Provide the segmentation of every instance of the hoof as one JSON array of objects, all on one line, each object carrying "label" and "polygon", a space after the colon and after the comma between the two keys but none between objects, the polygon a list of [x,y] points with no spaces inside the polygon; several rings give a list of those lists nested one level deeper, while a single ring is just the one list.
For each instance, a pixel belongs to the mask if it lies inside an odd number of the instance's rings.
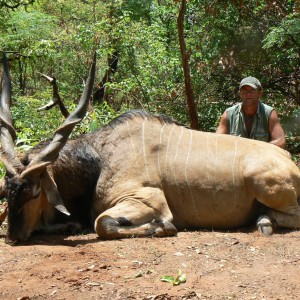
[{"label": "hoof", "polygon": [[175,226],[170,222],[168,221],[164,221],[163,224],[163,229],[167,236],[176,236],[177,234],[177,230]]},{"label": "hoof", "polygon": [[150,234],[153,236],[158,237],[163,237],[176,236],[177,234],[177,230],[173,224],[171,222],[167,221],[164,221],[160,223],[155,223],[157,224],[155,230],[154,234]]},{"label": "hoof", "polygon": [[273,234],[273,225],[271,220],[269,216],[263,215],[264,216],[260,216],[257,221],[257,227],[259,232],[265,236],[269,236]]}]

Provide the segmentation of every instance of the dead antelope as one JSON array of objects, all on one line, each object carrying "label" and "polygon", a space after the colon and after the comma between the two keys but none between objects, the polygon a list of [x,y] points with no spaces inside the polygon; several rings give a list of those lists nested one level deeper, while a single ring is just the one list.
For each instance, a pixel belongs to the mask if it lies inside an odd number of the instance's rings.
[{"label": "dead antelope", "polygon": [[6,168],[5,190],[8,203],[8,229],[5,242],[12,244],[26,241],[36,229],[60,228],[75,223],[84,226],[93,226],[100,239],[114,239],[132,237],[159,236],[176,236],[177,230],[206,228],[223,229],[233,229],[248,225],[257,220],[258,229],[267,236],[273,232],[273,225],[291,228],[300,228],[300,210],[297,200],[300,194],[300,171],[292,161],[286,151],[267,143],[226,135],[202,132],[187,129],[165,116],[157,116],[141,111],[130,111],[115,119],[103,128],[95,132],[83,135],[73,140],[67,140],[74,126],[84,117],[91,92],[95,69],[94,61],[85,90],[77,108],[56,131],[51,142],[46,145],[41,145],[28,153],[24,160],[20,161],[14,151],[13,143],[15,135],[9,110],[10,101],[8,68],[6,65],[1,102],[1,130],[2,160]]}]

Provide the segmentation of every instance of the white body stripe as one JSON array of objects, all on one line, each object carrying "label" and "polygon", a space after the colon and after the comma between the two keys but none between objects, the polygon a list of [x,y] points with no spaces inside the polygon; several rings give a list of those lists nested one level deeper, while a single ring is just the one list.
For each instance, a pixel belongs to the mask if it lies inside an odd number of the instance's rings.
[{"label": "white body stripe", "polygon": [[162,141],[163,131],[165,127],[165,124],[164,124],[161,129],[160,132],[159,148],[158,150],[157,161],[159,173],[160,180],[162,177],[161,167],[160,158],[160,153]]},{"label": "white body stripe", "polygon": [[145,136],[145,124],[146,120],[144,120],[142,124],[142,146],[143,150],[144,164],[145,169],[149,182],[151,181],[150,178],[150,176],[148,166],[146,155],[146,151]]},{"label": "white body stripe", "polygon": [[130,129],[128,120],[127,122],[126,122],[129,135],[130,139],[130,141],[135,157],[137,154],[133,140]]},{"label": "white body stripe", "polygon": [[195,211],[197,210],[194,198],[194,194],[193,194],[189,183],[188,172],[188,164],[190,156],[192,144],[193,138],[193,132],[191,129],[190,134],[190,140],[188,149],[187,154],[185,165],[185,179],[190,192],[190,196],[194,207]]},{"label": "white body stripe", "polygon": [[178,154],[178,150],[180,145],[180,142],[182,137],[183,131],[183,127],[181,127],[181,131],[177,142],[176,151],[174,159],[174,163],[173,172],[174,178],[178,192],[179,198],[181,201],[181,195],[177,180],[176,173],[176,162]]},{"label": "white body stripe", "polygon": [[236,205],[237,201],[236,188],[235,171],[235,167],[237,154],[238,144],[239,140],[238,138],[235,142],[235,152],[233,161],[232,166],[232,178],[233,184],[235,205]]}]

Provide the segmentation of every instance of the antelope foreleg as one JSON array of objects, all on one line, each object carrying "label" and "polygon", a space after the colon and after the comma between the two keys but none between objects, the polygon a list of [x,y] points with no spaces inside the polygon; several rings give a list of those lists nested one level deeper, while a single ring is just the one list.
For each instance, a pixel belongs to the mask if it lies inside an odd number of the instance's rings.
[{"label": "antelope foreleg", "polygon": [[113,207],[102,213],[95,221],[95,230],[100,239],[115,239],[133,237],[138,237],[155,236],[160,237],[169,236],[173,236],[177,234],[177,230],[171,222],[172,220],[172,215],[168,208],[164,197],[161,191],[150,188],[143,188],[136,193],[135,195],[125,199]]}]

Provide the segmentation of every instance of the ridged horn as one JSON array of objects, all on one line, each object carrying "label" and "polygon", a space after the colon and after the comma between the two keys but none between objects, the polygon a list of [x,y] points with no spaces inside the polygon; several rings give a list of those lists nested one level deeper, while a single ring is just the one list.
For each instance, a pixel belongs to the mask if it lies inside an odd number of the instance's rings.
[{"label": "ridged horn", "polygon": [[10,110],[11,100],[11,79],[6,55],[3,51],[3,69],[2,90],[0,104],[0,112],[1,132],[0,136],[2,149],[2,155],[1,159],[6,169],[7,173],[12,174],[16,174],[20,172],[24,167],[15,152],[14,147],[14,142],[16,139],[16,133],[14,128],[12,124],[12,118]]},{"label": "ridged horn", "polygon": [[84,117],[88,108],[89,102],[92,92],[95,77],[96,69],[96,51],[93,57],[93,63],[92,63],[86,85],[80,100],[77,107],[68,117],[60,127],[56,130],[53,138],[49,145],[45,148],[36,156],[34,158],[20,176],[26,176],[33,171],[35,171],[43,169],[52,162],[54,162],[57,158],[61,149],[63,148],[76,124],[78,124]]}]

